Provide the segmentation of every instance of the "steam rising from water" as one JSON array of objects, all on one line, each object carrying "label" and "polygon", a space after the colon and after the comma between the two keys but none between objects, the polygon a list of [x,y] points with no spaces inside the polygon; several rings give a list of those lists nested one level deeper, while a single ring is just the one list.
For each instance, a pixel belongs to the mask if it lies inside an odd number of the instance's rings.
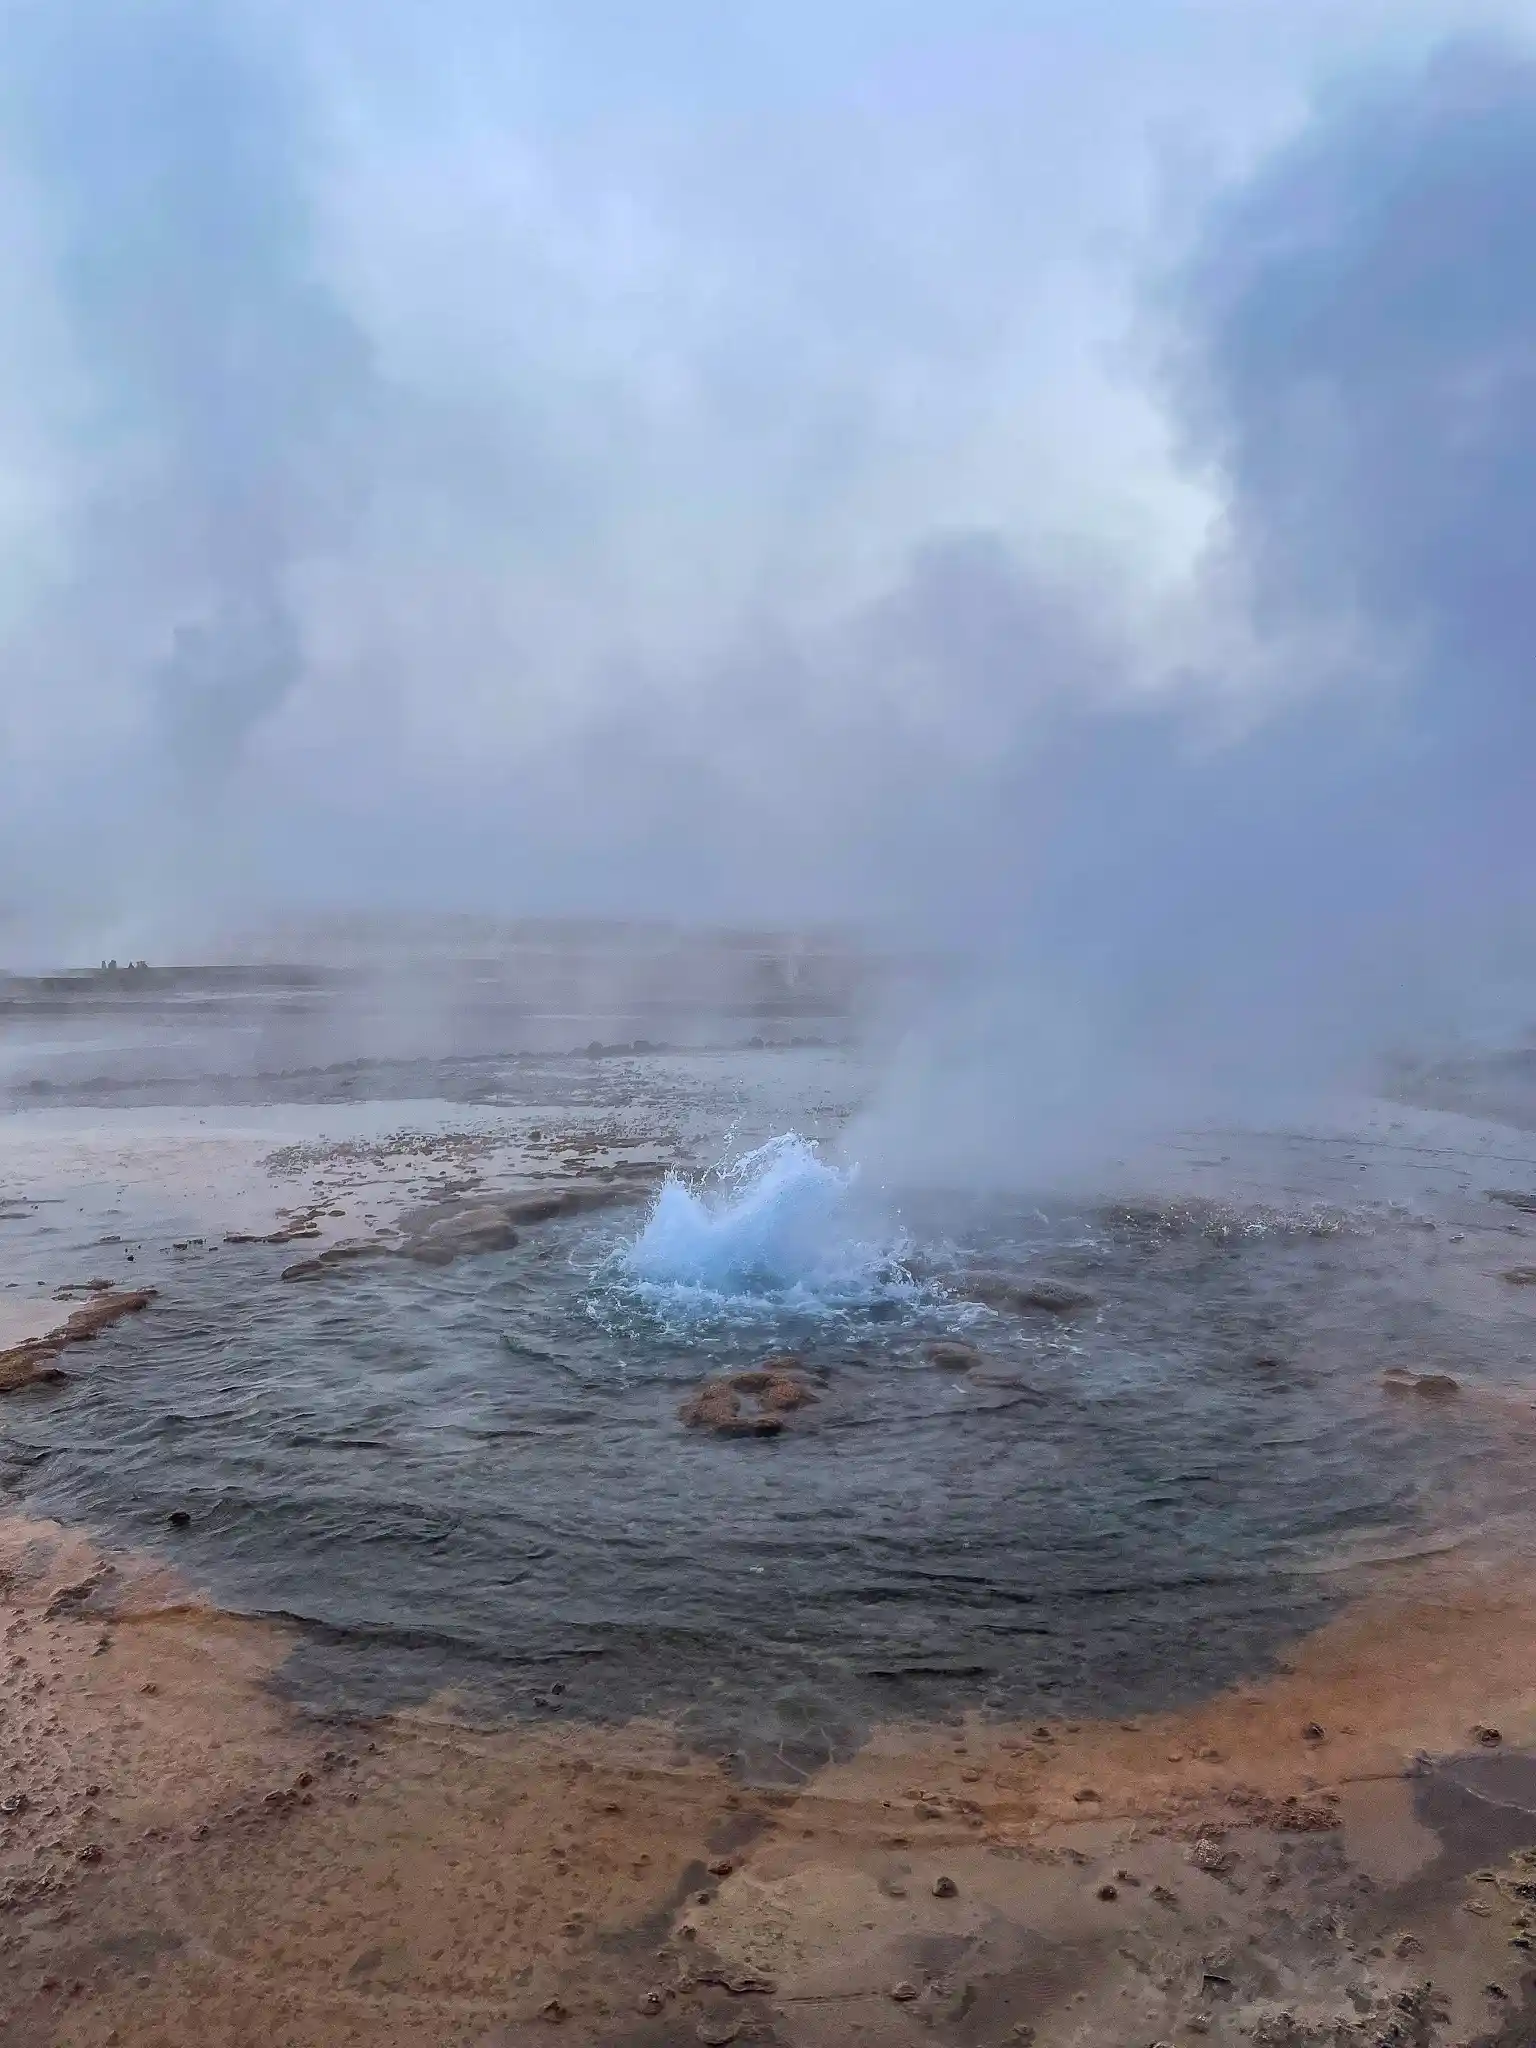
[{"label": "steam rising from water", "polygon": [[856,1208],[857,1168],[840,1169],[822,1158],[815,1144],[790,1132],[756,1148],[723,1170],[717,1190],[694,1193],[677,1178],[667,1179],[639,1236],[614,1261],[609,1274],[667,1322],[725,1315],[735,1320],[771,1319],[786,1314],[820,1316],[890,1298],[914,1297],[918,1291],[900,1263],[901,1241]]}]

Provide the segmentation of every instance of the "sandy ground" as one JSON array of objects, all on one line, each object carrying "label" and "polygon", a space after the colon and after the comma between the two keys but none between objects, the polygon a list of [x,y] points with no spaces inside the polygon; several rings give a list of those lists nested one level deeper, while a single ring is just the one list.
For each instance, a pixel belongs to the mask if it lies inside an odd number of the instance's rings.
[{"label": "sandy ground", "polygon": [[265,1686],[288,1648],[282,1631],[231,1620],[200,1605],[166,1570],[53,1527],[13,1523],[0,1530],[0,2027],[8,2044],[445,2044],[706,2042],[1056,2044],[1529,2042],[1536,2020],[1518,2016],[1533,1979],[1525,1930],[1536,1918],[1536,1581],[1464,1556],[1407,1568],[1297,1650],[1290,1668],[1183,1713],[1132,1722],[894,1728],[792,1793],[739,1784],[655,1727],[483,1730],[449,1700],[375,1724],[329,1724],[298,1716]]}]

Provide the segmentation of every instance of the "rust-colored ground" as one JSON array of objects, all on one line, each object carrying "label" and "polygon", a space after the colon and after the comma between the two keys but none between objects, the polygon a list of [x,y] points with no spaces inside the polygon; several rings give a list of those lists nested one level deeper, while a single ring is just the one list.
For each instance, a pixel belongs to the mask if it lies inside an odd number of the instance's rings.
[{"label": "rust-colored ground", "polygon": [[1536,1919],[1536,1877],[1517,1852],[1535,1844],[1536,1646],[1536,1582],[1509,1564],[1421,1563],[1295,1650],[1291,1668],[1188,1711],[1127,1724],[891,1728],[793,1794],[738,1785],[656,1727],[478,1730],[448,1701],[368,1727],[308,1721],[266,1688],[289,1648],[284,1633],[212,1613],[153,1563],[101,1554],[81,1535],[15,1523],[0,1531],[0,2040],[152,2048],[353,2044],[673,2043],[1053,2044],[1524,2042],[1525,1919]]}]

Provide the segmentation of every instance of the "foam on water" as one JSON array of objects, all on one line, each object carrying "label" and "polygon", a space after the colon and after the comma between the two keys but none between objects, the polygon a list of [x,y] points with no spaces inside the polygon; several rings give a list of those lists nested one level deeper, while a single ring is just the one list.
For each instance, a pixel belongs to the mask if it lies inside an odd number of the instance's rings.
[{"label": "foam on water", "polygon": [[855,1201],[857,1168],[841,1169],[823,1160],[814,1144],[792,1133],[777,1137],[722,1170],[715,1189],[695,1193],[674,1176],[663,1184],[642,1232],[614,1260],[613,1277],[661,1315],[828,1313],[917,1290],[900,1263],[901,1243],[892,1235],[870,1237],[871,1221],[858,1214]]}]

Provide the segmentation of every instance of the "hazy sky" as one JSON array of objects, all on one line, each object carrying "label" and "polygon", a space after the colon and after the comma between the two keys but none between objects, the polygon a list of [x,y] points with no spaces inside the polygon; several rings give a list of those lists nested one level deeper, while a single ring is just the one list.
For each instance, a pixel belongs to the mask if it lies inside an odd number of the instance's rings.
[{"label": "hazy sky", "polygon": [[[1417,806],[1455,875],[1529,868],[1509,720],[1533,736],[1524,577],[1536,465],[1536,91],[1522,42],[1536,9],[1367,0],[1062,0],[617,5],[285,0],[0,0],[0,901],[15,958],[163,948],[181,931],[277,902],[883,918],[943,929],[961,892],[989,919],[1029,895],[1050,925],[1151,863],[1173,898],[1210,851],[1188,816],[1318,815],[1336,838],[1349,817],[1359,902],[1404,868],[1404,841],[1374,824]],[[1327,701],[1326,726],[1288,727],[1296,700]],[[1351,796],[1311,786],[1321,746]]]}]

